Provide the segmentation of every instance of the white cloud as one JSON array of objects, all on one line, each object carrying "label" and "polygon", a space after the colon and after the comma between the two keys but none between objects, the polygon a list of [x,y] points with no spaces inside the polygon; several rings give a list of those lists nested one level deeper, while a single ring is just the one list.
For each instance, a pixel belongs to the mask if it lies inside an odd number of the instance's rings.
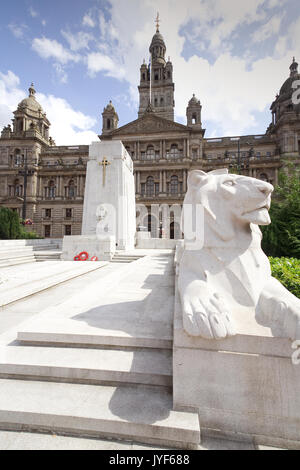
[{"label": "white cloud", "polygon": [[94,77],[97,72],[103,71],[107,75],[119,79],[123,79],[125,75],[125,70],[112,60],[109,56],[105,55],[100,52],[95,52],[97,53],[92,53],[88,54],[87,59],[87,64],[89,73],[91,77]]},{"label": "white cloud", "polygon": [[[55,140],[57,145],[66,145],[89,144],[94,140],[98,140],[97,134],[90,129],[97,123],[96,119],[81,112],[73,109],[71,105],[64,99],[50,95],[46,95],[41,93],[37,93],[37,99],[47,113],[47,116],[51,123],[50,133]],[[24,91],[20,88],[20,82],[19,77],[9,70],[6,74],[0,72],[0,128],[9,124],[12,117],[12,112],[16,109],[18,104],[26,95]]]},{"label": "white cloud", "polygon": [[82,22],[83,25],[86,26],[91,27],[91,28],[95,27],[96,23],[95,22],[91,17],[89,14],[85,14],[87,15],[84,15]]},{"label": "white cloud", "polygon": [[57,63],[54,63],[53,66],[55,70],[57,77],[61,83],[66,84],[68,81],[68,75],[64,68],[61,64]]},{"label": "white cloud", "polygon": [[52,58],[62,64],[65,64],[71,61],[76,62],[80,61],[80,56],[69,51],[61,45],[58,41],[46,38],[45,36],[41,38],[35,38],[32,43],[32,49],[40,55],[44,59]]},{"label": "white cloud", "polygon": [[12,111],[16,110],[16,105],[26,96],[24,92],[18,88],[20,82],[19,77],[15,75],[12,71],[8,71],[7,74],[0,73],[0,129],[7,125],[11,123],[12,116]]},{"label": "white cloud", "polygon": [[18,39],[22,39],[28,29],[28,26],[24,24],[19,24],[19,25],[15,23],[11,23],[7,25],[12,34]]},{"label": "white cloud", "polygon": [[45,95],[37,92],[37,99],[41,104],[43,108],[47,112],[47,116],[51,123],[50,133],[53,137],[57,145],[89,144],[93,141],[98,140],[97,134],[90,130],[96,123],[96,119],[86,115],[80,111],[74,110],[68,102],[64,99],[56,97],[52,95]]},{"label": "white cloud", "polygon": [[77,51],[83,49],[89,49],[89,42],[94,39],[92,34],[81,31],[77,32],[76,34],[72,34],[70,31],[66,31],[62,30],[61,33],[63,36],[67,41],[72,51]]},{"label": "white cloud", "polygon": [[33,18],[38,16],[37,10],[36,12],[32,6],[29,8],[29,12],[30,14]]},{"label": "white cloud", "polygon": [[43,19],[41,22],[43,26],[46,26],[46,20]]},{"label": "white cloud", "polygon": [[283,15],[274,15],[268,22],[264,24],[258,29],[254,32],[252,36],[252,40],[256,43],[257,42],[261,42],[267,39],[273,35],[278,33],[279,32]]}]

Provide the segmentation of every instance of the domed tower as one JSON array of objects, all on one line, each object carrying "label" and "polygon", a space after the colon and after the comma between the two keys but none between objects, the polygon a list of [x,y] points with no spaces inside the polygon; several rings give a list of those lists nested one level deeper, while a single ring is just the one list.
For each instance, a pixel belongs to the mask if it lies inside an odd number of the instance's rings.
[{"label": "domed tower", "polygon": [[159,30],[158,17],[157,19],[156,32],[153,37],[149,48],[150,56],[149,65],[147,66],[144,61],[140,70],[140,84],[138,88],[139,90],[140,99],[138,117],[141,117],[145,112],[150,101],[153,108],[154,112],[160,116],[170,120],[174,120],[174,96],[173,67],[169,57],[167,63],[165,59],[166,50],[166,46],[162,35]]},{"label": "domed tower", "polygon": [[14,113],[13,126],[13,132],[14,136],[23,137],[31,137],[37,133],[36,137],[41,138],[49,145],[49,131],[50,123],[46,116],[46,114],[43,110],[42,106],[37,101],[35,96],[36,92],[33,83],[32,83],[29,89],[29,96],[21,101],[18,105],[17,109]]},{"label": "domed tower", "polygon": [[272,122],[267,131],[270,134],[276,134],[277,146],[280,150],[280,154],[285,154],[286,157],[300,154],[300,143],[299,130],[300,112],[300,104],[295,103],[293,98],[298,87],[296,81],[300,80],[300,75],[298,72],[298,64],[293,57],[292,63],[290,66],[290,75],[283,84],[280,90],[270,108],[272,113]]},{"label": "domed tower", "polygon": [[201,117],[201,111],[202,107],[199,100],[196,97],[194,93],[192,97],[189,101],[187,109],[186,107],[187,124],[188,126],[192,126],[195,128],[202,128]]},{"label": "domed tower", "polygon": [[103,124],[102,129],[102,134],[106,134],[111,132],[112,130],[117,129],[119,119],[111,100],[110,100],[108,105],[104,108],[102,115],[102,120]]}]

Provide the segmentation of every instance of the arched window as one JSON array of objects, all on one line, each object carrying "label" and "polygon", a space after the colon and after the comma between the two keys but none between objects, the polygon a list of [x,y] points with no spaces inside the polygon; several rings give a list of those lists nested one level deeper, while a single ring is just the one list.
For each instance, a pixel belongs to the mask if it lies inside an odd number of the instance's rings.
[{"label": "arched window", "polygon": [[154,160],[155,158],[155,154],[154,147],[151,145],[150,144],[147,148],[146,153],[146,159],[149,160]]},{"label": "arched window", "polygon": [[110,129],[111,125],[111,123],[110,119],[107,119],[107,129]]},{"label": "arched window", "polygon": [[149,176],[146,181],[146,196],[153,196],[154,194],[154,178],[151,176]]},{"label": "arched window", "polygon": [[53,198],[55,198],[55,189],[56,191],[55,182],[52,180],[50,180],[48,184],[48,187],[46,189],[46,197]]},{"label": "arched window", "polygon": [[22,165],[23,161],[23,156],[21,154],[21,150],[19,149],[15,149],[14,156],[15,154],[14,162],[16,166],[18,166]]},{"label": "arched window", "polygon": [[67,197],[72,198],[74,198],[76,195],[76,189],[75,185],[74,180],[70,180],[68,185],[67,192]]},{"label": "arched window", "polygon": [[164,104],[164,100],[162,96],[160,99],[160,106],[163,106]]},{"label": "arched window", "polygon": [[169,156],[170,159],[178,159],[180,156],[180,154],[177,144],[172,144],[170,149]]},{"label": "arched window", "polygon": [[20,183],[19,179],[16,179],[14,182],[14,195],[18,197],[21,197],[23,193],[23,187]]},{"label": "arched window", "polygon": [[170,193],[173,194],[178,194],[178,185],[179,187],[178,181],[178,177],[174,175],[171,177],[170,184]]},{"label": "arched window", "polygon": [[158,105],[158,101],[156,97],[154,100],[154,106],[157,107]]}]

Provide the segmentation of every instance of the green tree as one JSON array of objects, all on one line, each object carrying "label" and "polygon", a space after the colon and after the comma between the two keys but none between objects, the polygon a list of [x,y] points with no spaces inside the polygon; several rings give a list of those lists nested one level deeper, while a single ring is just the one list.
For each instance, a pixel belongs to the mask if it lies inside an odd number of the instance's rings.
[{"label": "green tree", "polygon": [[15,239],[20,238],[21,232],[21,227],[19,218],[18,214],[10,209],[5,207],[0,207],[0,239]]},{"label": "green tree", "polygon": [[275,189],[270,210],[271,224],[262,228],[263,235],[262,248],[268,256],[279,257],[289,257],[300,258],[300,175],[293,164],[289,164],[285,171],[280,171],[278,184]]}]

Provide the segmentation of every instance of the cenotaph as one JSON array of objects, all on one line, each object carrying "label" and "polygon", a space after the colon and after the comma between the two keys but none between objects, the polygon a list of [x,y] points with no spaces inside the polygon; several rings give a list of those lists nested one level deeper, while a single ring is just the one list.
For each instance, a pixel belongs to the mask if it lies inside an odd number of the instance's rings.
[{"label": "cenotaph", "polygon": [[89,147],[89,159],[87,165],[87,170],[83,211],[82,234],[78,236],[64,236],[62,260],[72,260],[81,253],[85,253],[82,259],[89,255],[88,259],[95,258],[100,261],[111,260],[116,250],[129,250],[134,248],[134,238],[136,229],[135,222],[135,193],[132,161],[121,141],[114,141],[110,142],[93,142]]}]

